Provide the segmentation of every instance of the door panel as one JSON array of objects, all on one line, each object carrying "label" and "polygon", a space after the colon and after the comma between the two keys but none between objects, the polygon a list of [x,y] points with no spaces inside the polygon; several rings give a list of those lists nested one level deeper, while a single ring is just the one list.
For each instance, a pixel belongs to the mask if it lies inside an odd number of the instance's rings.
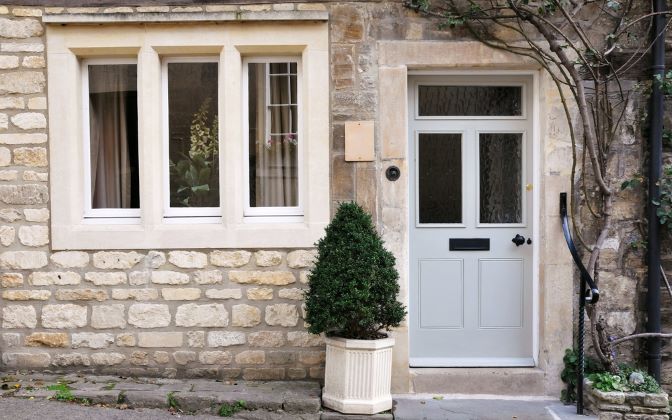
[{"label": "door panel", "polygon": [[463,328],[463,260],[420,260],[419,275],[420,315],[420,324],[422,328]]},{"label": "door panel", "polygon": [[[532,237],[532,195],[525,186],[532,183],[531,143],[525,134],[531,132],[531,83],[526,77],[424,77],[411,80],[409,84],[409,136],[410,188],[410,298],[409,309],[411,366],[533,366],[532,343],[532,245],[526,241]],[[489,246],[450,248],[450,240],[456,238],[489,240]],[[518,246],[511,241],[517,234],[526,239]]]},{"label": "door panel", "polygon": [[479,328],[523,328],[523,311],[524,281],[523,263],[522,259],[480,259],[479,264]]}]

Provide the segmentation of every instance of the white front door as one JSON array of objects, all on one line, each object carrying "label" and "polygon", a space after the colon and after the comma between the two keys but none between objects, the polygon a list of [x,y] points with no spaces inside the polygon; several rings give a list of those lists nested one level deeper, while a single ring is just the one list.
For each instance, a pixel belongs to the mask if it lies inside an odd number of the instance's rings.
[{"label": "white front door", "polygon": [[530,77],[499,76],[419,76],[409,80],[410,232],[410,366],[533,366],[532,289],[533,224],[532,215],[532,85]]}]

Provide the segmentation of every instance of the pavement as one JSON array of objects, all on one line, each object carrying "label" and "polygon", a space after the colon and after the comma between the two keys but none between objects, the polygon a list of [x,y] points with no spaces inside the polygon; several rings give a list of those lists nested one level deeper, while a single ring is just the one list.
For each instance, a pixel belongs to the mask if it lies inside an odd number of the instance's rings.
[{"label": "pavement", "polygon": [[240,401],[245,401],[245,407],[229,414],[231,418],[253,420],[425,420],[594,420],[595,416],[577,416],[575,406],[565,406],[555,399],[540,397],[507,397],[487,395],[451,395],[407,394],[393,395],[394,405],[392,412],[371,416],[345,415],[320,408],[319,383],[306,381],[278,382],[223,382],[201,379],[184,380],[147,378],[122,378],[111,376],[83,376],[74,374],[65,376],[35,375],[5,375],[1,377],[0,419],[33,420],[37,418],[79,420],[105,420],[212,419],[217,418],[221,407],[232,408]]},{"label": "pavement", "polygon": [[[256,420],[319,420],[321,404],[321,390],[318,381],[271,381],[267,382],[219,381],[204,379],[124,378],[113,376],[97,376],[72,374],[63,376],[6,374],[1,376],[0,419],[35,419],[35,410],[47,409],[49,419],[68,418],[78,415],[82,418],[109,419],[162,418],[171,418],[176,415],[189,414],[201,415],[209,418],[223,410],[233,418]],[[143,412],[137,417],[139,411]]]},{"label": "pavement", "polygon": [[395,420],[539,420],[581,420],[596,419],[596,416],[576,415],[576,405],[565,405],[556,399],[541,397],[507,397],[487,395],[439,395],[415,394],[394,396],[395,405],[393,411]]}]

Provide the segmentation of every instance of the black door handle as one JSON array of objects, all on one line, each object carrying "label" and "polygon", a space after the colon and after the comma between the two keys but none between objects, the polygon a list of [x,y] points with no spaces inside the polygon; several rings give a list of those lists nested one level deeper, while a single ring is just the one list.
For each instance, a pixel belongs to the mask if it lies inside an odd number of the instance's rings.
[{"label": "black door handle", "polygon": [[517,247],[523,245],[525,242],[525,237],[519,234],[516,234],[516,235],[512,240],[513,243],[516,244]]}]

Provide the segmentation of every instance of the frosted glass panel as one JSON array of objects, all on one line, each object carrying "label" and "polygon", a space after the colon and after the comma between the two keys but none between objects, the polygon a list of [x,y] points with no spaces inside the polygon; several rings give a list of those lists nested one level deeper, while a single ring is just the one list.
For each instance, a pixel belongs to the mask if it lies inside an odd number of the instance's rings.
[{"label": "frosted glass panel", "polygon": [[427,86],[419,86],[419,116],[522,116],[522,88],[518,86]]},{"label": "frosted glass panel", "polygon": [[421,133],[419,137],[418,154],[418,169],[419,223],[462,223],[462,182],[461,147],[461,134],[433,133]]},{"label": "frosted glass panel", "polygon": [[479,138],[479,170],[480,192],[480,223],[522,223],[522,133],[480,133]]}]

